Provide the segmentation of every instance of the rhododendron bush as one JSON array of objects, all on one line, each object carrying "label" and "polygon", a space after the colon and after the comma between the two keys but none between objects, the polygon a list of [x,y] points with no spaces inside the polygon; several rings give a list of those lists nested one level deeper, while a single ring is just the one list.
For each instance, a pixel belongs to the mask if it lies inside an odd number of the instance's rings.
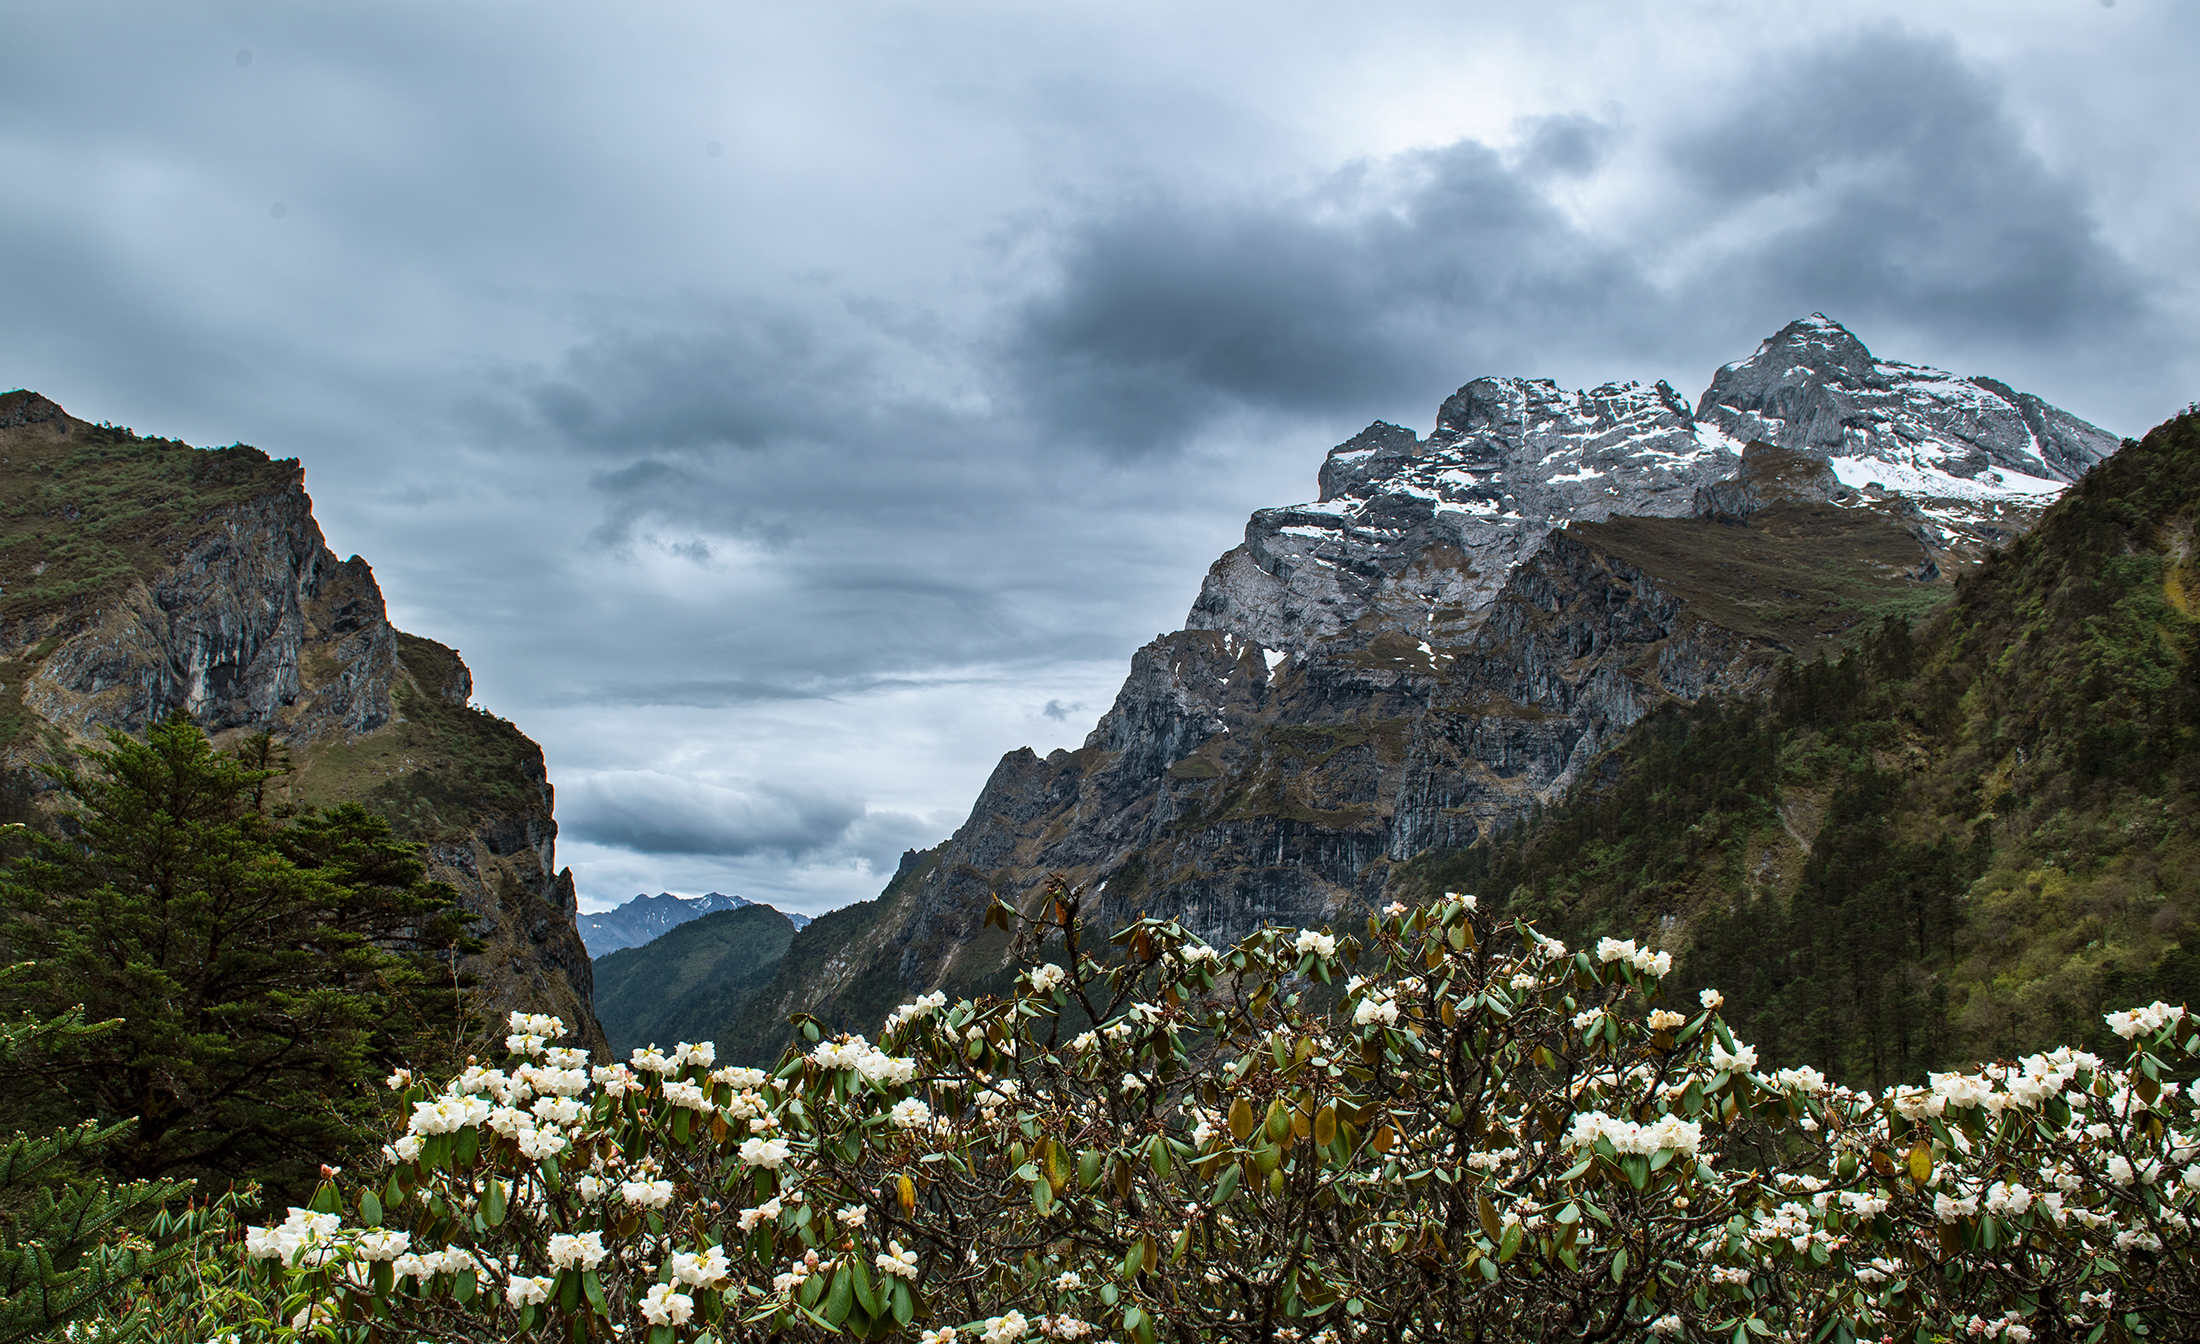
[{"label": "rhododendron bush", "polygon": [[1032,916],[995,906],[1031,966],[1011,999],[953,1003],[933,994],[895,1011],[872,1040],[812,1038],[768,1071],[720,1064],[709,1044],[682,1044],[607,1063],[559,1045],[564,1023],[515,1014],[505,1062],[432,1083],[393,1077],[409,1118],[380,1171],[245,1239],[265,1332],[366,1340],[906,1338],[928,1344],[1006,1344],[1019,1340],[1928,1339],[2085,1340],[2200,1336],[2191,1224],[2200,1196],[2192,1099],[2171,1077],[2200,1051],[2182,1009],[2155,1006],[2111,1019],[2131,1053],[2111,1062],[2068,1049],[1875,1096],[1833,1085],[1810,1069],[1770,1071],[1720,1022],[1718,995],[1667,1002],[1668,957],[1614,939],[1581,951],[1479,913],[1471,896],[1370,918],[1364,933],[1264,929],[1230,950],[1207,947],[1175,923],[1145,920],[1093,947],[1072,890],[1057,884]]}]

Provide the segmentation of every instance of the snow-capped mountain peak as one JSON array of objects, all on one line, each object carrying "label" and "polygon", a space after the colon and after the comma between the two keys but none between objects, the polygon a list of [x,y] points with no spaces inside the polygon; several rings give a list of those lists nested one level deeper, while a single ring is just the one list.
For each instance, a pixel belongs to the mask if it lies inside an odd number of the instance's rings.
[{"label": "snow-capped mountain peak", "polygon": [[1877,359],[1854,334],[1821,313],[1783,327],[1748,358],[1722,367],[1693,409],[1668,383],[1610,383],[1581,392],[1542,379],[1484,378],[1466,384],[1443,403],[1429,437],[1380,421],[1330,451],[1320,470],[1318,500],[1254,513],[1241,546],[1214,564],[1186,628],[1223,630],[1266,647],[1300,654],[1353,628],[1371,638],[1391,630],[1440,646],[1471,633],[1509,574],[1557,527],[1619,515],[1677,517],[1696,512],[1698,491],[1736,475],[1744,447],[1757,440],[1822,458],[1840,484],[1845,505],[1888,509],[1918,522],[1928,548],[1962,557],[2015,534],[2066,485],[2119,446],[2115,436],[2002,383]]},{"label": "snow-capped mountain peak", "polygon": [[[592,960],[618,949],[646,944],[672,928],[714,912],[744,908],[757,903],[739,896],[712,892],[696,897],[680,897],[670,893],[640,894],[611,910],[578,916],[578,926]],[[788,915],[798,929],[809,922],[805,915]]]}]

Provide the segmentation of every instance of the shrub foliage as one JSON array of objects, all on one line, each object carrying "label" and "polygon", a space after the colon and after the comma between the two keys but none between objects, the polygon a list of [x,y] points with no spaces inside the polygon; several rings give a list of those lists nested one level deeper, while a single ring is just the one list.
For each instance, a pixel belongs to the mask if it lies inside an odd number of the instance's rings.
[{"label": "shrub foliage", "polygon": [[245,1238],[259,1308],[203,1327],[350,1340],[921,1338],[926,1344],[1061,1340],[1918,1339],[2117,1340],[2200,1331],[2200,1278],[2190,1220],[2200,1189],[2192,1100],[2169,1076],[2200,1050],[2184,1011],[2159,1005],[2112,1018],[2119,1058],[2066,1049],[1875,1095],[1843,1088],[1807,1068],[1767,1072],[1719,1016],[1717,994],[1668,1005],[1669,957],[1619,940],[1576,951],[1456,897],[1371,918],[1362,936],[1267,928],[1225,951],[1150,919],[1093,946],[1075,892],[1057,883],[1033,918],[996,905],[1030,965],[1008,998],[951,1003],[933,994],[893,1012],[877,1042],[818,1033],[768,1071],[718,1065],[708,1043],[647,1050],[608,1066],[552,1042],[562,1023],[514,1014],[506,1062],[439,1083],[393,1076],[409,1117],[378,1169]]}]

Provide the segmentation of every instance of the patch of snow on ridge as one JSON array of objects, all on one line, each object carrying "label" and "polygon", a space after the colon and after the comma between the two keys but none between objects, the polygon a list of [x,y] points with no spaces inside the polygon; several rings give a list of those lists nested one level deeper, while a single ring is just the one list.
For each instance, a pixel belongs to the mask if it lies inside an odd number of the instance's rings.
[{"label": "patch of snow on ridge", "polygon": [[1916,463],[1908,464],[1877,456],[1857,457],[1835,456],[1828,460],[1840,483],[1856,490],[1874,482],[1886,490],[1917,497],[1974,500],[2033,499],[2056,496],[2068,487],[2066,483],[2020,473],[2004,468],[1990,469],[1969,480]]}]

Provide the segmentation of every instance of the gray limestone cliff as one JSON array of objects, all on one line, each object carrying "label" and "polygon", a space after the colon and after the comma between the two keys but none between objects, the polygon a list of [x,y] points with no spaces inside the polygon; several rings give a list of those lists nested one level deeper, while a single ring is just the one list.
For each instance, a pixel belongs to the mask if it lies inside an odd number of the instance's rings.
[{"label": "gray limestone cliff", "polygon": [[19,779],[111,729],[141,735],[152,722],[181,709],[221,744],[264,731],[288,748],[295,770],[283,785],[297,803],[361,802],[390,816],[400,835],[424,843],[431,875],[456,886],[487,948],[461,967],[477,978],[476,1008],[496,1016],[513,1007],[561,1013],[598,1047],[590,962],[576,927],[577,903],[571,873],[556,868],[554,801],[540,749],[510,724],[469,706],[472,677],[455,650],[395,629],[370,566],[358,556],[340,562],[324,543],[296,462],[274,461],[248,447],[206,450],[75,420],[46,398],[20,391],[0,399],[0,762]]},{"label": "gray limestone cliff", "polygon": [[789,1012],[810,1011],[837,1029],[869,1031],[892,1005],[939,986],[982,991],[1006,984],[1004,936],[981,925],[991,895],[1026,903],[1056,871],[1093,892],[1101,925],[1145,914],[1176,917],[1208,940],[1234,940],[1262,924],[1322,926],[1410,881],[1416,857],[1472,844],[1583,780],[1608,746],[1658,703],[1754,688],[1786,657],[1836,652],[1868,624],[1924,609],[1947,588],[1943,575],[2027,525],[2061,487],[2118,446],[2113,436],[1993,382],[1878,361],[1847,331],[1818,315],[1784,328],[1748,360],[1724,367],[1694,407],[1667,385],[1612,384],[1576,393],[1542,380],[1477,379],[1444,401],[1430,435],[1379,422],[1328,453],[1315,502],[1255,512],[1241,544],[1215,563],[1182,629],[1137,651],[1121,693],[1079,750],[1005,756],[956,834],[902,867],[879,899],[824,916],[797,936],[778,975],[720,1038],[751,1059],[775,1052]]}]

